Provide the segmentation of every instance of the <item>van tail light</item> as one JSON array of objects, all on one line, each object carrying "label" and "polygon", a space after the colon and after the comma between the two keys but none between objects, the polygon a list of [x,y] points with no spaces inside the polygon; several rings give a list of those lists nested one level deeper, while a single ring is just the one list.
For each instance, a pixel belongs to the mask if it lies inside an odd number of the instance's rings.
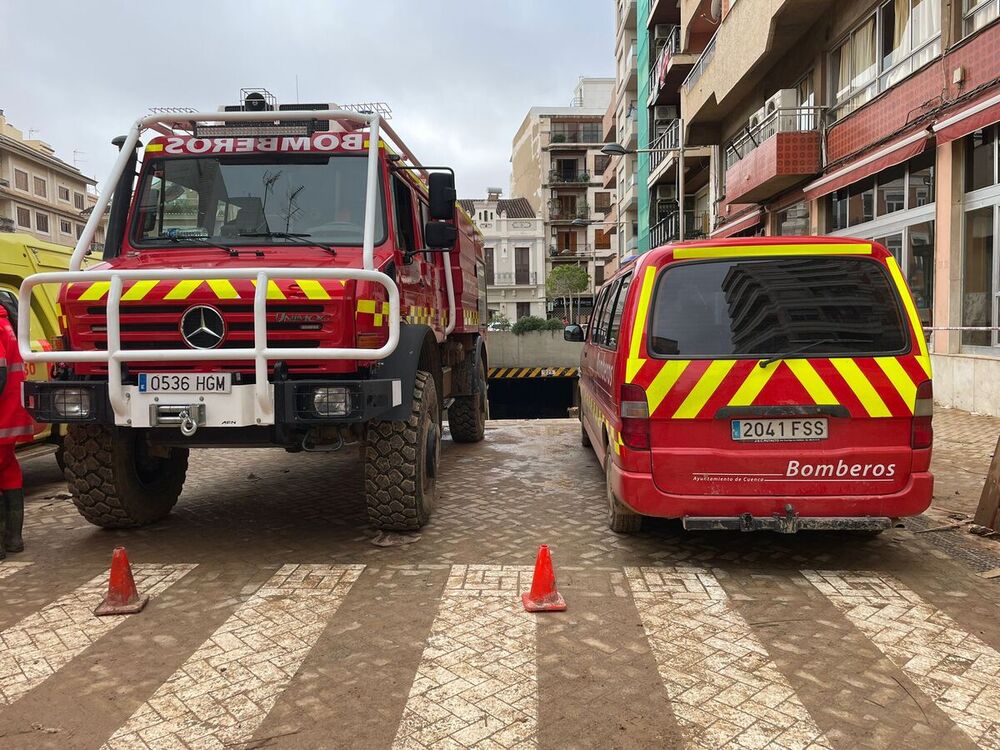
[{"label": "van tail light", "polygon": [[920,384],[917,389],[912,427],[911,446],[915,449],[931,448],[933,437],[932,419],[933,411],[933,395],[932,382],[928,380]]},{"label": "van tail light", "polygon": [[650,430],[648,409],[645,391],[642,387],[632,384],[622,384],[621,389],[621,409],[620,413],[622,425],[620,436],[624,445],[632,450],[648,450],[650,446]]}]

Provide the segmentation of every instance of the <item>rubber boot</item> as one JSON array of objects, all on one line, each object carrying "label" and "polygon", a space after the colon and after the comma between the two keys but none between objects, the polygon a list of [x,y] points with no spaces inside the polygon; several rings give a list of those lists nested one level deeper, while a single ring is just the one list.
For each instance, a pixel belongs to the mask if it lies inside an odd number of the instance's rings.
[{"label": "rubber boot", "polygon": [[5,527],[2,535],[5,552],[18,553],[24,550],[22,531],[24,516],[24,498],[23,489],[3,490],[5,505]]}]

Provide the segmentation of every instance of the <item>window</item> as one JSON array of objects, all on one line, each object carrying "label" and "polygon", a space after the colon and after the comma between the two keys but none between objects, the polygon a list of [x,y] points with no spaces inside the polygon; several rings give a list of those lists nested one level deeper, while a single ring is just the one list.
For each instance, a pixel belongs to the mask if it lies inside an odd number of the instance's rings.
[{"label": "window", "polygon": [[803,201],[794,204],[780,211],[777,216],[778,228],[778,234],[783,236],[798,235],[808,235],[810,232],[809,209],[807,202]]},{"label": "window", "polygon": [[922,325],[932,325],[932,306],[934,282],[934,221],[929,221],[907,227],[907,251],[903,270],[914,299]]},{"label": "window", "polygon": [[964,0],[963,9],[964,25],[964,34],[969,35],[982,28],[1000,16],[1000,3],[996,0]]},{"label": "window", "polygon": [[609,192],[598,192],[594,194],[595,206],[595,210],[599,213],[605,214],[609,212],[611,207],[611,197]]},{"label": "window", "polygon": [[19,206],[16,209],[16,218],[18,226],[30,229],[31,227],[31,213],[29,209]]},{"label": "window", "polygon": [[930,149],[915,157],[905,164],[890,168],[876,175],[831,193],[828,199],[827,231],[831,232],[861,225],[899,212],[933,205],[935,200],[935,151]]},{"label": "window", "polygon": [[607,286],[607,293],[599,310],[595,315],[596,325],[597,328],[594,339],[594,343],[602,346],[606,346],[608,342],[608,336],[617,293],[620,285],[620,281],[614,281]]},{"label": "window", "polygon": [[849,226],[853,226],[870,221],[875,218],[874,209],[874,178],[869,178],[853,184],[848,187],[848,216]]},{"label": "window", "polygon": [[14,171],[15,183],[15,187],[19,190],[27,192],[28,190],[28,173],[24,171],[15,168]]},{"label": "window", "polygon": [[47,214],[40,212],[35,212],[35,222],[36,230],[42,233],[49,233],[49,217]]},{"label": "window", "polygon": [[605,269],[604,265],[594,264],[594,281],[595,285],[599,285],[604,283],[605,277],[604,273]]},{"label": "window", "polygon": [[527,285],[531,283],[530,275],[530,249],[527,247],[516,247],[514,250],[515,272],[515,284],[522,285]]},{"label": "window", "polygon": [[486,247],[484,251],[486,271],[486,276],[487,284],[491,286],[495,284],[495,268],[494,247]]},{"label": "window", "polygon": [[848,228],[848,194],[847,189],[843,188],[831,193],[830,199],[830,208],[829,217],[830,231]]},{"label": "window", "polygon": [[865,258],[819,257],[716,261],[673,265],[660,276],[655,291],[649,347],[655,355],[689,357],[756,357],[780,354],[814,343],[807,356],[818,357],[888,354],[902,351],[908,343],[897,295],[893,290],[887,271],[881,264]]},{"label": "window", "polygon": [[84,195],[78,192],[74,192],[73,197],[74,206],[79,210],[84,210],[85,206]]},{"label": "window", "polygon": [[59,219],[60,233],[67,235],[72,235],[72,225],[70,221],[63,219]]},{"label": "window", "polygon": [[416,253],[417,247],[413,218],[413,200],[412,191],[408,184],[398,177],[392,177],[395,226],[397,237],[397,243],[401,251],[405,254]]},{"label": "window", "polygon": [[623,278],[613,310],[607,336],[607,346],[612,349],[617,349],[625,304],[631,280],[631,273]]},{"label": "window", "polygon": [[610,162],[611,158],[609,155],[599,154],[594,156],[594,171],[596,175],[602,175],[606,170]]},{"label": "window", "polygon": [[516,302],[516,316],[517,320],[530,316],[531,312],[530,308],[531,304],[530,302]]},{"label": "window", "polygon": [[596,298],[591,317],[589,334],[591,343],[596,344],[604,340],[599,328],[599,322],[611,290],[611,284],[600,289]]},{"label": "window", "polygon": [[595,249],[611,249],[611,243],[610,234],[601,229],[597,229],[595,232]]},{"label": "window", "polygon": [[997,128],[994,124],[971,134],[965,139],[965,191],[967,192],[997,184],[996,169],[996,142]]},{"label": "window", "polygon": [[941,0],[891,0],[880,4],[876,11],[835,48],[830,57],[830,76],[835,118],[843,117],[939,55],[941,26]]},{"label": "window", "polygon": [[81,238],[84,228],[85,228],[83,224],[76,224],[76,238],[79,239]]},{"label": "window", "polygon": [[34,194],[43,198],[47,197],[47,184],[44,178],[35,176],[33,180],[34,186]]},{"label": "window", "polygon": [[905,164],[886,170],[879,175],[877,187],[876,204],[877,215],[882,216],[905,209],[906,188],[905,184],[906,168]]},{"label": "window", "polygon": [[57,193],[59,201],[70,202],[70,192],[69,188],[65,186],[59,185],[57,189]]},{"label": "window", "polygon": [[[994,285],[997,255],[995,249],[995,205],[966,212],[964,232],[964,263],[962,309],[962,326],[967,327],[987,327],[997,325],[997,304]],[[967,331],[962,331],[962,344],[974,346],[997,346],[997,331]]]}]

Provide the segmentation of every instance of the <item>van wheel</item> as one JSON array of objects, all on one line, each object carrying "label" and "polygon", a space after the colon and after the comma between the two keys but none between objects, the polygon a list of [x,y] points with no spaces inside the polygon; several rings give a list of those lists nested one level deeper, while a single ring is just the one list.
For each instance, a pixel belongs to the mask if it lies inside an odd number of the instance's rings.
[{"label": "van wheel", "polygon": [[169,514],[181,494],[188,465],[188,449],[169,449],[163,457],[153,454],[142,430],[93,425],[73,425],[68,428],[64,443],[65,474],[75,507],[89,523],[105,528],[125,528],[143,526],[159,521]]},{"label": "van wheel", "polygon": [[477,392],[467,396],[457,396],[447,410],[449,431],[454,442],[463,443],[473,443],[482,441],[485,434],[485,426],[487,414],[487,383],[484,365],[481,361],[475,373]]},{"label": "van wheel", "polygon": [[633,512],[621,503],[614,493],[611,482],[611,469],[612,459],[610,454],[611,448],[608,444],[608,453],[605,460],[606,490],[608,509],[608,526],[614,532],[620,534],[632,534],[640,531],[642,523],[642,516]]},{"label": "van wheel", "polygon": [[370,523],[379,530],[410,531],[419,529],[429,520],[436,500],[437,478],[441,447],[440,410],[435,382],[428,372],[417,371],[410,417],[404,421],[374,421],[369,424],[364,452],[364,468],[366,503]]},{"label": "van wheel", "polygon": [[581,431],[581,446],[585,448],[592,448],[592,442],[586,428],[583,418],[581,413],[580,425]]}]

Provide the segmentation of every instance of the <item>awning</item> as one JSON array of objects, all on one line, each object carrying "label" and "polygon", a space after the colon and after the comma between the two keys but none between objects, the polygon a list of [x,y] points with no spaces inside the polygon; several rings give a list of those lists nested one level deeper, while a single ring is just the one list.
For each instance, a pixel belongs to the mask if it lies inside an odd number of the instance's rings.
[{"label": "awning", "polygon": [[761,223],[763,216],[763,212],[759,209],[729,221],[715,230],[710,235],[711,238],[723,238],[730,237],[737,233],[754,227]]},{"label": "awning", "polygon": [[906,161],[919,154],[925,149],[932,134],[927,130],[922,130],[898,140],[807,185],[804,189],[805,200],[814,200],[867,177]]},{"label": "awning", "polygon": [[949,116],[934,125],[933,129],[938,144],[948,143],[963,137],[975,131],[1000,121],[1000,95],[994,95],[975,102],[959,112]]}]

